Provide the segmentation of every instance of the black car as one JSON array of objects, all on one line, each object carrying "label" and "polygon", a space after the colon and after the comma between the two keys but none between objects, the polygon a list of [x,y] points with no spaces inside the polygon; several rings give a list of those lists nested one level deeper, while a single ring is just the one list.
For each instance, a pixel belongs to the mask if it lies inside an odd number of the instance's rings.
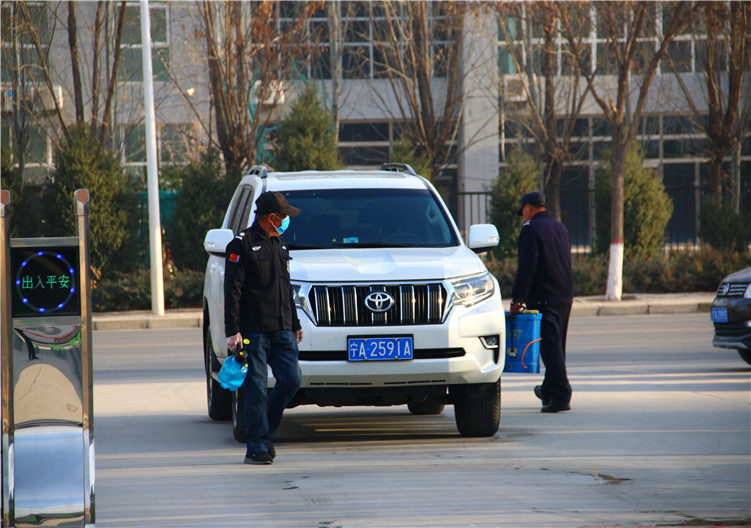
[{"label": "black car", "polygon": [[747,363],[751,364],[751,266],[727,276],[722,281],[717,290],[716,296],[712,304],[712,311],[711,315],[715,330],[714,334],[713,345],[717,347],[737,349],[740,355]]}]

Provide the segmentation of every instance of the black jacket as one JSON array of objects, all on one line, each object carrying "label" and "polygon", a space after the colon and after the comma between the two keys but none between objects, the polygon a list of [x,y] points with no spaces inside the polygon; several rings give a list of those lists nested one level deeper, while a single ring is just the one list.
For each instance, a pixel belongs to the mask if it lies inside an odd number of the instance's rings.
[{"label": "black jacket", "polygon": [[271,237],[255,222],[251,227],[238,234],[228,245],[226,250],[224,292],[225,298],[225,335],[229,337],[240,332],[267,332],[283,330],[297,330],[301,328],[294,303],[292,289],[290,284],[289,263],[290,258],[286,243],[282,237]]},{"label": "black jacket", "polygon": [[512,293],[512,300],[529,306],[550,305],[569,305],[573,302],[574,286],[571,258],[571,246],[569,234],[564,225],[553,217],[549,211],[543,211],[536,214],[532,219],[525,223],[519,236],[518,269]]}]

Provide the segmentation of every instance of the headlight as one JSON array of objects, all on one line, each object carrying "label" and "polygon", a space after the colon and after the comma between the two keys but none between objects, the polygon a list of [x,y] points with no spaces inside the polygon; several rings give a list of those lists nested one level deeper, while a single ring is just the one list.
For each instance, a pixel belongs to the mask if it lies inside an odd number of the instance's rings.
[{"label": "headlight", "polygon": [[451,281],[450,283],[453,288],[453,304],[459,304],[467,307],[478,303],[488,298],[493,295],[495,288],[494,282],[490,274],[487,272],[481,275],[468,278]]},{"label": "headlight", "polygon": [[293,298],[296,307],[304,309],[305,308],[302,297],[301,298],[300,292],[302,285],[298,284],[292,284]]},{"label": "headlight", "polygon": [[295,307],[304,311],[315,324],[315,318],[310,307],[308,296],[312,287],[308,284],[291,283]]},{"label": "headlight", "polygon": [[746,289],[743,295],[743,297],[747,299],[751,299],[751,284],[749,284],[749,285]]}]

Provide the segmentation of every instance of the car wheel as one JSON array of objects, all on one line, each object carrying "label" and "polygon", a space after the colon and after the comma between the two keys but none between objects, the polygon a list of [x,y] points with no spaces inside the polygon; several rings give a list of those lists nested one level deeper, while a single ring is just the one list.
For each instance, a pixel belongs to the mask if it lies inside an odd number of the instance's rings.
[{"label": "car wheel", "polygon": [[493,435],[498,431],[500,420],[501,405],[500,378],[496,383],[461,386],[455,387],[454,407],[456,424],[460,435],[467,437],[488,437]]},{"label": "car wheel", "polygon": [[244,409],[244,400],[242,388],[241,388],[231,393],[231,400],[233,435],[238,442],[243,443],[246,441],[246,435]]},{"label": "car wheel", "polygon": [[228,421],[231,417],[231,395],[230,391],[223,389],[217,380],[212,376],[213,368],[213,360],[212,362],[213,348],[210,334],[207,329],[204,333],[204,356],[206,379],[207,394],[208,414],[211,419],[217,421]]},{"label": "car wheel", "polygon": [[409,411],[414,415],[437,415],[442,413],[445,407],[443,402],[434,398],[426,398],[419,401],[411,401],[407,403]]},{"label": "car wheel", "polygon": [[747,363],[751,365],[751,351],[747,350],[738,350],[738,352],[741,358]]}]

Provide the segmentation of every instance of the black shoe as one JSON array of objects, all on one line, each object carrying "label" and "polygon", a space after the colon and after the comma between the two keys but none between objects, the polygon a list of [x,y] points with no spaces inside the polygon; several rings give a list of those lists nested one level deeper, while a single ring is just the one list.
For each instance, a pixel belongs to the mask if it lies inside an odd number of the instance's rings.
[{"label": "black shoe", "polygon": [[254,453],[249,456],[245,456],[244,463],[248,464],[259,465],[268,465],[272,464],[273,460],[272,456],[267,452],[260,453]]},{"label": "black shoe", "polygon": [[542,393],[542,387],[543,386],[539,385],[534,387],[534,392],[535,396],[539,398],[543,403],[543,406],[547,405],[549,402],[544,399]]},{"label": "black shoe", "polygon": [[276,452],[274,447],[272,443],[270,442],[269,441],[268,449],[267,451],[270,456],[273,459],[271,460],[275,459],[276,455]]},{"label": "black shoe", "polygon": [[570,404],[566,402],[563,402],[552,400],[541,408],[541,413],[557,413],[563,411],[567,411],[571,410]]}]

